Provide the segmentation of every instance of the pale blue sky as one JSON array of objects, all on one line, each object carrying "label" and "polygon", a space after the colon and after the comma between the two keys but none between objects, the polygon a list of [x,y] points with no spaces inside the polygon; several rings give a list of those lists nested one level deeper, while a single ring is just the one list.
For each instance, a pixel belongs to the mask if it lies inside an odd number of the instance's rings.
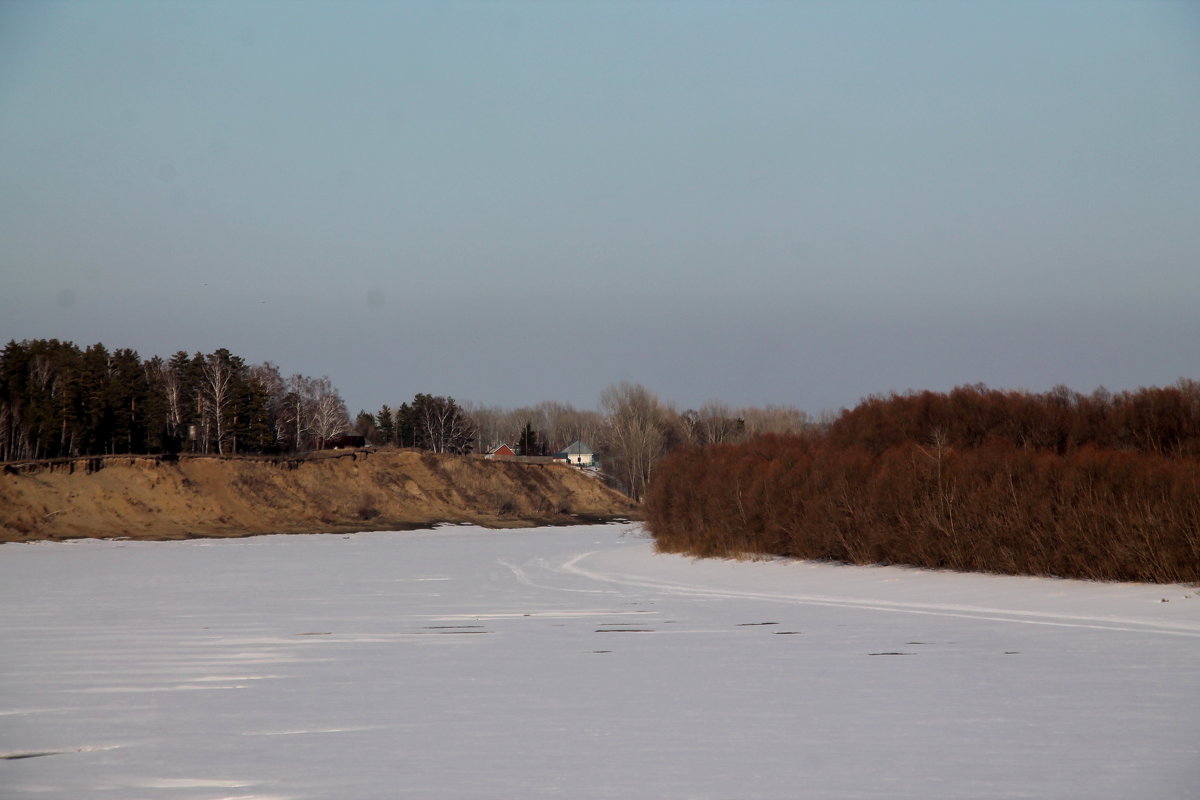
[{"label": "pale blue sky", "polygon": [[0,340],[50,337],[136,348],[143,356],[226,347],[251,361],[274,360],[285,373],[328,374],[355,412],[429,392],[506,407],[552,399],[594,408],[600,389],[618,380],[640,381],[683,408],[718,398],[734,404],[792,403],[812,412],[852,405],[865,394],[981,382],[1001,388],[1125,389],[1200,376],[1200,4],[1193,2],[167,2],[0,2]]}]

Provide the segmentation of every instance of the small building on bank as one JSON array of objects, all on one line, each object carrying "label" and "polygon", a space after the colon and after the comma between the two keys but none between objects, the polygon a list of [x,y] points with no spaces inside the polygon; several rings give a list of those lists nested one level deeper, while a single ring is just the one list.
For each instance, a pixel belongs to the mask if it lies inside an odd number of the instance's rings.
[{"label": "small building on bank", "polygon": [[593,467],[598,465],[595,451],[581,441],[577,440],[568,446],[564,451],[555,454],[555,458],[564,460],[573,466],[584,467]]},{"label": "small building on bank", "polygon": [[357,435],[342,434],[325,440],[324,445],[324,449],[339,449],[362,448],[366,446],[366,441],[365,437]]}]

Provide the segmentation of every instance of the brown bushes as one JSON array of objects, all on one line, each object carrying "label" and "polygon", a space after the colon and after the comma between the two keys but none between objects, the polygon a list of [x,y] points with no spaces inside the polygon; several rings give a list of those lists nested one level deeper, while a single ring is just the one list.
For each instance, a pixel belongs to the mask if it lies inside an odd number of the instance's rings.
[{"label": "brown bushes", "polygon": [[1021,447],[1065,453],[1090,445],[1107,450],[1129,450],[1175,456],[1200,457],[1200,382],[1182,379],[1173,386],[1146,388],[1114,395],[1101,388],[1086,396],[1061,386],[1045,394],[992,390],[983,385],[957,387],[949,393],[924,392],[870,397],[851,410],[843,412],[829,429],[830,441],[841,446],[863,446],[877,453],[906,441],[928,442],[939,436],[945,444],[958,448],[976,448],[989,439],[1003,439]]},{"label": "brown bushes", "polygon": [[[906,564],[925,567],[1098,579],[1173,582],[1200,582],[1200,458],[1190,454],[1196,443],[1190,434],[1167,435],[1168,426],[1142,420],[1142,449],[1106,447],[1075,433],[1098,418],[1067,409],[1053,425],[1036,421],[1037,415],[1010,408],[1024,423],[997,412],[974,426],[944,411],[965,396],[927,394],[884,401],[872,400],[836,421],[827,436],[765,436],[740,444],[676,451],[659,465],[644,503],[645,519],[661,550],[707,556],[770,554],[861,563]],[[1022,439],[1021,428],[1041,431],[1038,446]],[[1121,429],[1135,439],[1136,424]]]}]

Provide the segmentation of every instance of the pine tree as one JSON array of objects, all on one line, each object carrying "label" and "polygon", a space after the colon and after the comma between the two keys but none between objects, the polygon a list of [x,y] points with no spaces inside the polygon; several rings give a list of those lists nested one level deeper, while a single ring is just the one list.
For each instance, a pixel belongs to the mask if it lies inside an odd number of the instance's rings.
[{"label": "pine tree", "polygon": [[527,421],[521,434],[518,447],[518,454],[524,456],[545,455],[545,448],[540,436],[532,427],[531,421]]},{"label": "pine tree", "polygon": [[363,437],[369,444],[379,444],[379,435],[374,416],[364,410],[360,410],[355,420],[355,430],[358,435]]},{"label": "pine tree", "polygon": [[416,447],[416,427],[414,409],[409,403],[403,403],[395,412],[394,418],[395,434],[395,443],[401,447]]},{"label": "pine tree", "polygon": [[380,444],[386,445],[395,443],[396,429],[395,421],[392,410],[385,404],[376,415],[375,420],[377,430]]},{"label": "pine tree", "polygon": [[274,429],[270,414],[268,390],[261,382],[247,375],[243,368],[236,374],[232,393],[231,426],[230,430],[232,452],[271,452],[274,448]]}]

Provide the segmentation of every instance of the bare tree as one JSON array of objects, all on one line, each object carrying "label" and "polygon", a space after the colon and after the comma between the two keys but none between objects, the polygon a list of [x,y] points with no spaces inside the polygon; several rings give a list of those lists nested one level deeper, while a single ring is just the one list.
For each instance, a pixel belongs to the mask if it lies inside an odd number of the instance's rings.
[{"label": "bare tree", "polygon": [[309,384],[312,393],[310,397],[310,428],[317,439],[318,448],[324,447],[326,441],[348,430],[351,426],[349,416],[344,402],[328,378],[324,376],[318,379],[311,380]]},{"label": "bare tree", "polygon": [[516,446],[527,424],[537,433],[540,441],[548,452],[560,452],[577,439],[591,445],[600,443],[606,422],[597,411],[577,409],[570,404],[554,401],[545,401],[534,405],[511,409],[473,404],[464,404],[464,409],[476,427],[476,442],[481,450],[502,442]]},{"label": "bare tree", "polygon": [[795,407],[786,405],[768,405],[762,408],[754,407],[742,409],[740,413],[745,423],[745,432],[747,436],[769,433],[798,434],[812,427],[814,423],[807,413]]},{"label": "bare tree", "polygon": [[550,452],[560,452],[574,441],[578,440],[596,447],[604,437],[606,422],[600,414],[592,410],[580,410],[567,403],[547,401],[532,407],[530,416],[523,418],[532,422],[533,426],[543,435],[547,447]]},{"label": "bare tree", "polygon": [[183,377],[175,363],[156,357],[147,362],[150,373],[147,377],[158,386],[163,398],[163,409],[168,437],[176,440],[181,434],[185,410],[184,384]]},{"label": "bare tree", "polygon": [[606,472],[635,500],[640,500],[644,494],[652,471],[657,462],[666,452],[670,436],[670,409],[662,404],[656,396],[642,385],[624,382],[606,388],[601,394],[600,400],[606,423],[603,450],[603,462]]},{"label": "bare tree", "polygon": [[465,453],[470,451],[474,444],[476,436],[475,428],[470,416],[460,407],[452,397],[432,396],[425,394],[416,394],[412,407],[418,447],[440,453]]},{"label": "bare tree", "polygon": [[293,451],[299,451],[304,448],[305,436],[310,431],[311,413],[310,399],[312,394],[311,384],[313,379],[296,372],[286,382],[286,392],[281,410],[281,418],[278,424],[287,431],[286,438],[290,439]]},{"label": "bare tree", "polygon": [[481,452],[500,443],[514,444],[514,438],[518,433],[517,427],[513,424],[514,412],[506,409],[467,402],[462,404],[462,409],[474,423],[476,434],[475,446],[477,451]]},{"label": "bare tree", "polygon": [[702,406],[698,415],[698,424],[700,431],[700,436],[703,445],[712,445],[734,440],[740,437],[745,428],[744,415],[736,413],[726,405],[718,401],[712,401]]},{"label": "bare tree", "polygon": [[207,410],[212,419],[218,453],[223,454],[226,435],[226,418],[231,400],[235,365],[228,350],[222,348],[206,357],[203,368],[204,392],[208,401]]}]

